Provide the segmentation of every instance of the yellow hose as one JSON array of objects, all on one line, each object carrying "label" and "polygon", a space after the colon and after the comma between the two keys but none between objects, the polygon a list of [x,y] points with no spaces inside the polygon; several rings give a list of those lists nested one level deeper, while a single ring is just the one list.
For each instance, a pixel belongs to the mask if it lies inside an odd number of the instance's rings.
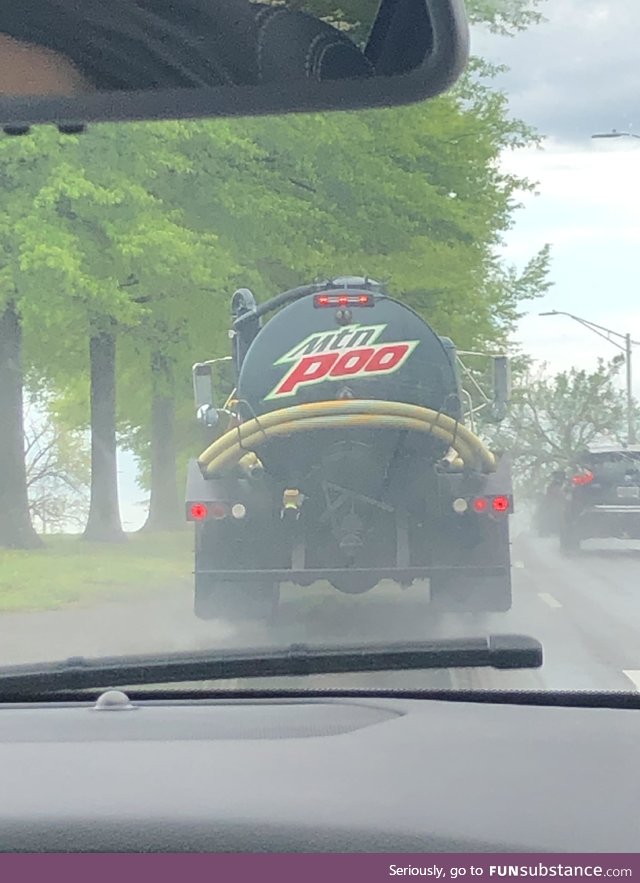
[{"label": "yellow hose", "polygon": [[[311,417],[307,419],[281,423],[269,429],[268,437],[272,438],[315,429],[350,428],[361,426],[379,428],[388,428],[410,430],[431,434],[449,443],[449,437],[446,431],[438,427],[431,427],[423,421],[409,418],[401,418],[385,415],[378,416],[374,419],[365,415],[335,415],[324,417]],[[206,474],[211,475],[218,473],[228,466],[233,465],[245,454],[244,447],[258,446],[265,439],[264,432],[257,431],[242,441],[243,448],[237,443],[229,447],[217,456],[206,468]],[[462,457],[465,462],[473,461],[474,454],[463,445]]]},{"label": "yellow hose", "polygon": [[333,400],[335,401],[310,403],[283,409],[265,414],[258,418],[246,422],[224,434],[202,453],[198,459],[201,466],[207,465],[225,448],[237,442],[238,437],[244,440],[251,434],[262,429],[267,430],[272,426],[284,421],[289,422],[314,416],[333,416],[343,413],[348,415],[361,414],[373,417],[377,415],[408,417],[421,420],[428,424],[448,430],[452,438],[466,442],[470,448],[476,451],[488,468],[492,468],[494,464],[493,455],[484,446],[481,441],[464,426],[445,414],[421,407],[404,403],[375,400]]},{"label": "yellow hose", "polygon": [[310,429],[360,426],[408,429],[429,433],[450,445],[459,454],[459,460],[455,465],[460,466],[460,460],[466,465],[479,467],[485,472],[495,471],[495,458],[474,434],[451,417],[428,409],[403,403],[374,400],[337,400],[328,402],[310,403],[265,414],[258,419],[252,419],[227,432],[202,453],[198,461],[203,472],[210,476],[245,456],[247,447],[255,446],[272,437]]}]

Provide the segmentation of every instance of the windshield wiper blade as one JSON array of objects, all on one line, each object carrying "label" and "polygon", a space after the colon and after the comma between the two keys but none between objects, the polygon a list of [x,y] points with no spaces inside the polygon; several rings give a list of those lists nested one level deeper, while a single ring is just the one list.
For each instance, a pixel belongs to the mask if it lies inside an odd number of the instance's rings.
[{"label": "windshield wiper blade", "polygon": [[284,648],[273,648],[231,650],[227,649],[152,655],[91,658],[75,657],[60,661],[0,667],[0,700],[9,694],[108,687],[237,679],[411,670],[486,667],[501,669],[540,668],[543,660],[542,645],[527,635],[501,635],[420,642],[343,645],[336,647],[313,647],[297,644]]}]

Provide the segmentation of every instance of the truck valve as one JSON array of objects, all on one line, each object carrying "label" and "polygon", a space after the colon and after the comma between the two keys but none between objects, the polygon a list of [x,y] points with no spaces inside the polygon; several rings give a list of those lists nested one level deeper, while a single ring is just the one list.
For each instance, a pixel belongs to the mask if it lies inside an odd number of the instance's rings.
[{"label": "truck valve", "polygon": [[300,511],[304,496],[298,489],[285,489],[283,496],[283,503],[281,513],[281,518],[285,517],[286,513],[292,513],[297,520],[300,515]]}]

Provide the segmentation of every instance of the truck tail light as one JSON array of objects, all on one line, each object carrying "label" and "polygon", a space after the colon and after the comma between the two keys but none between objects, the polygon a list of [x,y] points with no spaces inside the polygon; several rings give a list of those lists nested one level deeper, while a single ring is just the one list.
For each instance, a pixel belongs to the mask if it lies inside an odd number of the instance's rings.
[{"label": "truck tail light", "polygon": [[353,306],[366,307],[373,307],[374,303],[372,295],[363,293],[357,294],[348,294],[344,293],[334,294],[323,293],[314,296],[314,305],[316,308],[329,307],[349,307]]},{"label": "truck tail light", "polygon": [[[471,507],[473,511],[479,514],[483,514],[491,511],[498,514],[509,512],[512,509],[510,496],[504,495],[496,495],[488,497],[476,497],[471,502]],[[461,506],[460,501],[454,501],[454,507],[455,511],[461,513],[467,510]]]},{"label": "truck tail light", "polygon": [[207,506],[201,503],[195,503],[190,506],[189,514],[190,516],[190,520],[200,521],[206,519],[208,515],[208,510]]},{"label": "truck tail light", "polygon": [[189,504],[187,520],[192,521],[202,521],[210,519],[214,519],[219,520],[224,519],[227,515],[227,507],[221,503],[211,503],[207,504],[199,502]]},{"label": "truck tail light", "polygon": [[583,470],[585,471],[575,474],[572,478],[572,484],[575,486],[585,486],[591,483],[594,478],[593,473],[589,470]]}]

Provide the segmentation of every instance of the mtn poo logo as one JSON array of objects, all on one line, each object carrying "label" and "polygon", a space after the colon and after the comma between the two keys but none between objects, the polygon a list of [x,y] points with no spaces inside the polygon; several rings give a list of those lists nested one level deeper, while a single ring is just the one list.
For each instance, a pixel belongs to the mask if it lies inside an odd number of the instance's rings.
[{"label": "mtn poo logo", "polygon": [[348,328],[312,334],[299,343],[276,361],[274,365],[290,365],[289,369],[273,390],[266,396],[265,400],[282,399],[294,396],[301,387],[314,385],[321,382],[387,375],[395,372],[403,365],[418,345],[420,341],[377,342],[387,325],[353,325]]}]

